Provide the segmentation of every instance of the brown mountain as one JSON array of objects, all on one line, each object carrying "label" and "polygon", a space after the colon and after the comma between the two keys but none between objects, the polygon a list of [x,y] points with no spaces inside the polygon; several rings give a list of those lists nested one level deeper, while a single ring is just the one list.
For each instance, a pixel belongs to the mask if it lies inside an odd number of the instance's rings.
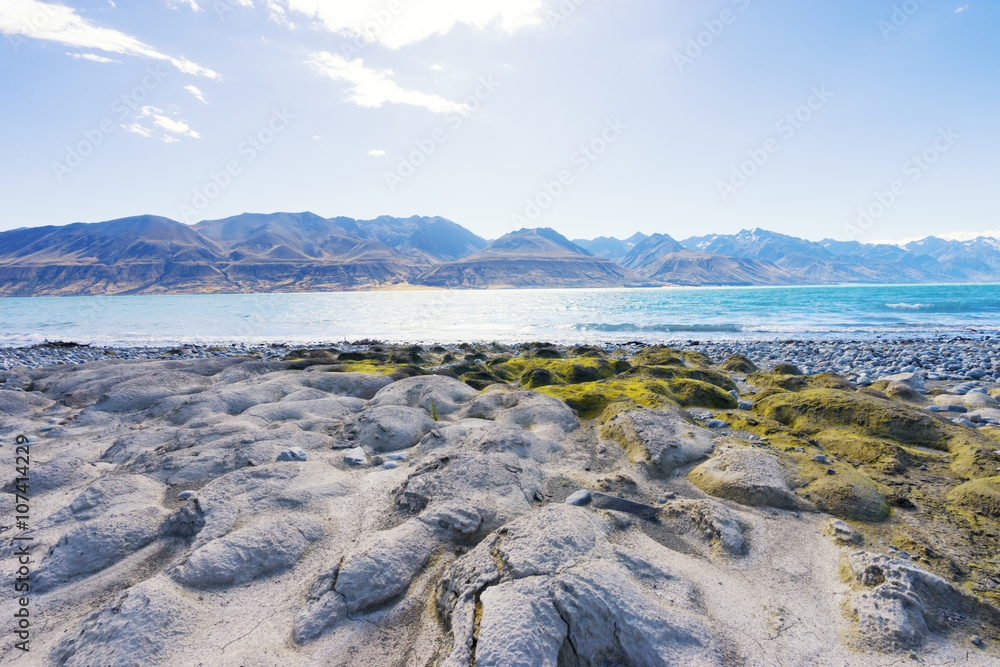
[{"label": "brown mountain", "polygon": [[668,284],[682,286],[712,286],[787,285],[802,284],[804,281],[772,263],[764,261],[730,257],[718,254],[689,251],[682,251],[665,255],[642,268],[642,274],[648,278]]},{"label": "brown mountain", "polygon": [[655,284],[603,257],[596,257],[550,228],[520,229],[501,237],[481,250],[461,260],[435,265],[417,279],[420,284],[432,286],[478,288],[497,287],[603,287],[649,285]]}]

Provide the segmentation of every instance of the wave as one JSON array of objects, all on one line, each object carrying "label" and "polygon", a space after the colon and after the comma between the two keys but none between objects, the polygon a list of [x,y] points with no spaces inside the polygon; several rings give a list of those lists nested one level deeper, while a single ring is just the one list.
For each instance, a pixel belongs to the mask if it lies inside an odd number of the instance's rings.
[{"label": "wave", "polygon": [[933,308],[933,304],[916,303],[912,304],[908,303],[889,303],[885,306],[890,309],[909,310],[924,310]]}]

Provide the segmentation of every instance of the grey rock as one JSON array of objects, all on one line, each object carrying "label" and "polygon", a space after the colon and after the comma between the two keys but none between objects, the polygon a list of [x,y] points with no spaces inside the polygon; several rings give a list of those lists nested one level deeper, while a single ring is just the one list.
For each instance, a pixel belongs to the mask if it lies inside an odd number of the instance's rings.
[{"label": "grey rock", "polygon": [[584,506],[590,504],[592,500],[592,495],[590,491],[586,489],[581,489],[572,493],[566,498],[565,503],[569,505],[580,506]]},{"label": "grey rock", "polygon": [[368,458],[363,448],[358,447],[357,447],[343,451],[343,457],[346,464],[353,466],[360,466],[367,465],[368,461]]},{"label": "grey rock", "polygon": [[674,409],[653,410],[640,409],[624,411],[613,416],[606,424],[602,433],[603,437],[616,441],[624,448],[632,461],[645,463],[655,474],[669,475],[676,469],[685,465],[705,458],[713,451],[714,445],[710,432],[693,424],[681,411]]},{"label": "grey rock", "polygon": [[306,461],[308,457],[307,453],[299,447],[294,447],[281,451],[276,459],[276,462],[297,461]]},{"label": "grey rock", "polygon": [[380,405],[368,409],[350,417],[345,421],[343,432],[344,437],[369,451],[381,453],[403,450],[415,446],[422,437],[436,427],[435,421],[424,410],[400,405]]}]

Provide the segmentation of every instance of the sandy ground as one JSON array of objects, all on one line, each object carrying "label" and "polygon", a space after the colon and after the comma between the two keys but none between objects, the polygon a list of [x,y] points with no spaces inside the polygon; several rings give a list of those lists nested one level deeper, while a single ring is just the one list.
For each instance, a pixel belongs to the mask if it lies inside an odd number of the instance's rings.
[{"label": "sandy ground", "polygon": [[[480,393],[449,377],[425,376],[401,380],[242,358],[165,361],[103,361],[31,371],[34,392],[0,390],[0,421],[5,485],[13,478],[14,436],[30,435],[30,530],[6,529],[4,535],[31,535],[30,652],[18,651],[8,630],[0,650],[0,663],[15,665],[437,665],[474,664],[653,664],[792,665],[1000,665],[1000,650],[948,583],[914,586],[885,577],[907,596],[904,605],[884,604],[883,632],[862,628],[852,611],[871,590],[849,575],[848,556],[867,546],[840,544],[829,536],[829,515],[746,505],[708,497],[685,477],[704,457],[695,454],[667,475],[653,475],[555,398],[497,388]],[[16,609],[14,541],[3,540],[0,616],[9,620]],[[717,435],[672,412],[673,424],[718,447]],[[561,502],[578,488],[594,491],[592,504],[576,507]],[[14,515],[15,487],[4,487],[1,525]],[[349,466],[344,455],[358,445],[365,450],[366,465]],[[300,447],[307,460],[275,461],[283,451]],[[922,624],[897,642],[892,627]],[[393,469],[375,458],[406,453]],[[629,628],[646,628],[641,641],[629,637]],[[974,633],[986,638],[981,648],[969,641]],[[722,544],[723,527],[737,546]]]}]

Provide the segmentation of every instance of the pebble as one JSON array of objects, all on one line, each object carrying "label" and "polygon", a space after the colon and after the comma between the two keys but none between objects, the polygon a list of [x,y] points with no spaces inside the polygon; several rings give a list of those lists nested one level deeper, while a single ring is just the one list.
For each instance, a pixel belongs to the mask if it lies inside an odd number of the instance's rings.
[{"label": "pebble", "polygon": [[398,467],[398,463],[394,461],[385,461],[385,462],[381,464],[384,469],[394,469]]},{"label": "pebble", "polygon": [[592,500],[592,495],[590,491],[586,489],[581,489],[569,495],[565,500],[565,504],[577,506],[584,506],[590,504]]},{"label": "pebble", "polygon": [[827,456],[823,454],[819,454],[814,456],[813,460],[820,463],[827,463]]},{"label": "pebble", "polygon": [[354,466],[362,466],[368,464],[368,459],[362,447],[356,447],[344,451],[344,462],[349,465]]},{"label": "pebble", "polygon": [[293,461],[306,461],[308,457],[307,453],[299,447],[292,447],[281,452],[276,458],[276,462]]},{"label": "pebble", "polygon": [[752,401],[744,400],[740,400],[738,406],[740,410],[748,410],[746,411],[752,410],[754,404]]},{"label": "pebble", "polygon": [[384,457],[391,461],[399,461],[406,460],[409,456],[409,452],[405,451],[397,452],[388,454]]},{"label": "pebble", "polygon": [[708,421],[707,425],[709,428],[718,429],[726,428],[729,426],[727,422],[717,419],[713,419]]},{"label": "pebble", "polygon": [[974,634],[971,638],[972,643],[977,646],[982,646],[983,642],[980,636]]},{"label": "pebble", "polygon": [[190,498],[194,496],[194,491],[188,491],[183,491],[178,494],[177,498],[181,500],[185,500]]}]

